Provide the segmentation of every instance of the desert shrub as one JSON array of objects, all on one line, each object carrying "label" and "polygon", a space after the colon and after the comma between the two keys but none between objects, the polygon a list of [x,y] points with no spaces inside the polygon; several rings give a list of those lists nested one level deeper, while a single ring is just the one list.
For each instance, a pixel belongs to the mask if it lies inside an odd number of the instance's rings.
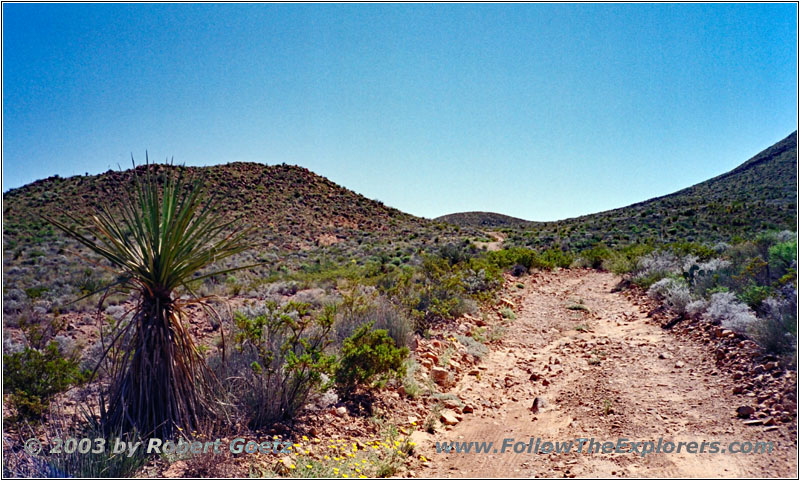
[{"label": "desert shrub", "polygon": [[466,348],[467,354],[471,355],[475,358],[479,360],[483,358],[488,352],[488,349],[486,345],[480,342],[469,336],[457,335],[456,339]]},{"label": "desert shrub", "polygon": [[519,247],[512,247],[505,249],[486,253],[485,258],[492,264],[501,269],[507,269],[518,264],[522,266],[526,269],[531,269],[534,265],[536,258],[536,252],[530,249]]},{"label": "desert shrub", "polygon": [[684,281],[667,277],[653,284],[648,290],[648,295],[653,298],[661,301],[677,314],[683,317],[687,312],[687,306],[692,300],[688,287]]},{"label": "desert shrub", "polygon": [[771,292],[771,288],[768,286],[760,286],[752,283],[738,294],[738,298],[754,310],[759,311],[761,307],[762,302],[768,298]]},{"label": "desert shrub", "polygon": [[465,303],[464,298],[466,294],[460,273],[445,260],[431,256],[425,256],[418,275],[413,278],[406,278],[404,293],[401,301],[408,309],[415,321],[415,328],[421,332],[436,322],[457,317],[465,312]]},{"label": "desert shrub", "polygon": [[734,293],[728,292],[717,292],[712,295],[705,315],[708,320],[715,324],[719,324],[738,333],[742,334],[746,333],[749,327],[758,320],[748,306],[737,301]]},{"label": "desert shrub", "polygon": [[474,245],[468,242],[466,242],[460,245],[450,244],[441,247],[438,252],[438,256],[448,261],[451,266],[461,263],[466,262],[476,254],[477,250]]},{"label": "desert shrub", "polygon": [[83,382],[87,377],[85,372],[80,370],[78,361],[71,355],[65,357],[59,350],[57,341],[53,341],[41,350],[28,347],[19,352],[3,355],[3,393],[11,395],[10,399],[21,418],[35,419],[41,416],[47,409],[53,397],[73,385]]},{"label": "desert shrub", "polygon": [[691,302],[686,306],[686,315],[693,318],[696,318],[702,315],[705,311],[708,305],[707,301],[702,299],[698,299]]},{"label": "desert shrub", "polygon": [[768,298],[763,302],[764,308],[764,315],[749,326],[749,333],[756,342],[768,353],[781,356],[791,355],[795,353],[797,340],[797,290],[792,286],[786,286],[774,296]]},{"label": "desert shrub", "polygon": [[293,417],[306,402],[313,391],[327,388],[322,381],[324,374],[333,372],[335,358],[324,351],[331,342],[331,331],[334,323],[335,309],[329,306],[316,316],[309,311],[309,305],[291,302],[281,307],[271,300],[260,307],[251,307],[235,314],[235,330],[233,336],[233,345],[226,364],[218,366],[225,373],[231,373],[225,378],[228,389],[247,415],[250,426],[257,428],[274,421]]},{"label": "desert shrub", "polygon": [[731,267],[731,262],[725,259],[713,258],[705,262],[697,262],[695,256],[690,256],[690,259],[684,259],[684,276],[689,283],[694,293],[701,296],[705,295],[709,289],[719,285],[730,285]]},{"label": "desert shrub", "polygon": [[554,248],[546,249],[538,255],[534,261],[533,267],[540,268],[549,268],[551,269],[556,267],[563,268],[568,268],[574,261],[574,255],[570,252]]},{"label": "desert shrub", "polygon": [[511,269],[511,271],[510,271],[513,276],[518,277],[522,276],[528,273],[528,269],[524,266],[520,264],[515,264]]},{"label": "desert shrub", "polygon": [[633,281],[643,287],[648,287],[657,281],[671,274],[677,274],[681,272],[682,264],[679,258],[674,254],[668,251],[655,251],[641,257],[637,263],[637,267],[632,278]]},{"label": "desert shrub", "polygon": [[692,255],[697,257],[700,259],[708,259],[714,256],[716,253],[713,248],[696,242],[685,241],[683,242],[675,242],[667,245],[666,248],[678,257],[683,257]]},{"label": "desert shrub", "polygon": [[462,270],[461,279],[462,284],[466,293],[475,296],[479,296],[492,293],[502,284],[502,277],[499,270],[490,265],[473,259],[468,266]]},{"label": "desert shrub", "polygon": [[404,374],[404,362],[410,351],[407,347],[396,347],[394,340],[385,331],[380,329],[374,330],[371,323],[360,327],[350,338],[346,338],[342,346],[340,359],[335,374],[335,379],[337,390],[343,397],[347,397],[360,387],[370,389],[377,378],[382,381],[392,377],[402,378]]},{"label": "desert shrub", "polygon": [[770,247],[768,253],[768,259],[771,279],[777,279],[784,275],[793,265],[796,265],[797,255],[797,238],[778,243]]},{"label": "desert shrub", "polygon": [[603,266],[603,262],[613,257],[613,252],[607,247],[602,244],[580,252],[580,264],[586,267],[590,267],[596,269],[601,269]]},{"label": "desert shrub", "polygon": [[344,296],[337,308],[337,313],[334,331],[337,342],[339,346],[359,328],[364,325],[372,322],[375,329],[385,329],[397,346],[409,346],[413,332],[413,325],[403,311],[384,298],[369,297],[364,294],[354,293]]}]

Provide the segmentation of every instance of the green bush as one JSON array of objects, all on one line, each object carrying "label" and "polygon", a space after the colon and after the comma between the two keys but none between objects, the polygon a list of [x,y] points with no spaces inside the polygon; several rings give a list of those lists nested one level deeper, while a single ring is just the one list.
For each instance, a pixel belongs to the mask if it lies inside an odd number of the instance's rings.
[{"label": "green bush", "polygon": [[753,309],[758,311],[763,301],[769,297],[771,290],[769,286],[761,286],[751,283],[748,287],[738,294],[739,299]]},{"label": "green bush", "polygon": [[29,347],[20,352],[3,355],[3,394],[11,394],[11,401],[21,417],[28,419],[35,419],[41,416],[47,409],[52,398],[57,394],[67,389],[74,384],[78,384],[86,381],[87,373],[79,370],[79,361],[71,357],[65,357],[60,353],[56,342],[52,341],[42,350],[34,349]]},{"label": "green bush", "polygon": [[328,306],[317,316],[312,315],[307,304],[291,302],[281,307],[271,300],[261,308],[236,314],[233,348],[226,365],[221,366],[231,374],[227,379],[228,388],[234,398],[239,400],[240,406],[248,416],[250,426],[255,428],[263,426],[273,421],[292,418],[306,402],[313,391],[326,389],[323,380],[323,374],[332,374],[336,358],[326,353],[326,349],[331,343],[331,333],[335,316],[335,308]]},{"label": "green bush", "polygon": [[404,362],[410,351],[407,347],[396,347],[393,339],[382,329],[372,330],[372,322],[361,327],[350,337],[344,341],[341,351],[341,356],[335,375],[337,390],[343,397],[349,397],[358,387],[371,388],[376,379],[382,381],[392,377],[402,378],[405,373],[405,366]]},{"label": "green bush", "polygon": [[566,268],[570,267],[574,260],[574,256],[571,252],[563,251],[559,249],[552,248],[544,251],[536,258],[533,267],[554,269],[555,267]]},{"label": "green bush", "polygon": [[604,261],[612,258],[614,254],[609,248],[603,245],[598,245],[582,252],[581,251],[580,257],[585,261],[587,266],[596,269],[602,269]]},{"label": "green bush", "polygon": [[770,247],[768,253],[771,278],[776,279],[785,275],[792,265],[797,259],[797,240],[795,239],[786,242],[778,243]]}]

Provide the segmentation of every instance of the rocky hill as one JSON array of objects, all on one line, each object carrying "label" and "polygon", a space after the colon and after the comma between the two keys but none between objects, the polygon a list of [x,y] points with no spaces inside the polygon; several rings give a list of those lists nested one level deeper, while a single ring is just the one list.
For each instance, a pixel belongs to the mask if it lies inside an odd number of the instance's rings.
[{"label": "rocky hill", "polygon": [[765,230],[797,230],[797,131],[729,172],[666,196],[659,197],[617,209],[554,222],[535,222],[521,228],[509,229],[508,243],[538,247],[553,246],[574,249],[582,249],[601,242],[611,246],[647,241],[662,242],[694,241],[703,242],[726,241],[736,236],[745,238]]}]

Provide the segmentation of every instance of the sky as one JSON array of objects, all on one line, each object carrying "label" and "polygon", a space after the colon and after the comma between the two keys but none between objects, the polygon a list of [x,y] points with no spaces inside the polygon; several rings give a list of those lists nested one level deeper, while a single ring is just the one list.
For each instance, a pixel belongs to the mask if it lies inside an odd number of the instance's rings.
[{"label": "sky", "polygon": [[218,4],[3,4],[2,191],[53,175],[72,176],[130,167],[131,154],[139,162],[172,158],[176,164],[213,165],[237,161],[298,164],[361,194],[412,214],[429,218],[460,211],[493,211],[537,221],[557,220],[623,206],[684,188],[732,169],[797,129],[797,6],[793,4]]}]

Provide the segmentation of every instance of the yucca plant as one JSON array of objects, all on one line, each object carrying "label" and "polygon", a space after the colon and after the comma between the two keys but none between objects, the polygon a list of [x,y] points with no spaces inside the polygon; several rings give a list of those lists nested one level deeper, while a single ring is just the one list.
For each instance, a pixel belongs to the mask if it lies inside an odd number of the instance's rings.
[{"label": "yucca plant", "polygon": [[[151,166],[148,160],[143,175],[134,165],[132,186],[123,192],[123,202],[117,206],[104,205],[88,221],[88,228],[73,227],[54,219],[47,220],[111,263],[118,272],[118,285],[131,291],[136,303],[132,317],[113,338],[112,345],[121,355],[112,374],[107,409],[103,401],[101,417],[109,430],[134,430],[143,435],[170,438],[176,429],[199,430],[201,421],[215,410],[209,395],[213,378],[184,323],[187,304],[205,304],[205,300],[193,295],[188,282],[234,270],[215,271],[198,277],[198,272],[220,260],[248,249],[247,232],[234,220],[226,220],[213,210],[215,195],[206,195],[203,184],[199,179],[185,175],[184,168]],[[67,214],[80,227],[82,221]],[[179,289],[188,295],[178,296]]]}]

